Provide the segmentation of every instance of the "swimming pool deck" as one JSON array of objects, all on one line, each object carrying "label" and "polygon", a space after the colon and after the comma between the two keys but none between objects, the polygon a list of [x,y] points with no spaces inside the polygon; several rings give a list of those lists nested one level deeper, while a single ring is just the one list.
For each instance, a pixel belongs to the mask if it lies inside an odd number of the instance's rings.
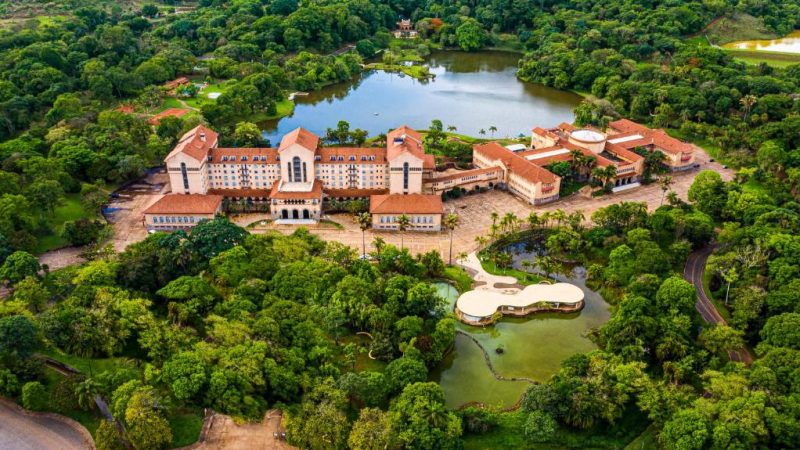
[{"label": "swimming pool deck", "polygon": [[510,286],[517,283],[516,277],[491,275],[484,270],[475,252],[472,252],[461,264],[471,271],[476,282],[485,283],[460,295],[456,302],[455,313],[462,322],[472,325],[486,325],[492,323],[502,315],[523,316],[537,312],[576,312],[584,307],[584,293],[580,288],[572,284],[559,282],[554,284],[542,283],[520,289]]}]

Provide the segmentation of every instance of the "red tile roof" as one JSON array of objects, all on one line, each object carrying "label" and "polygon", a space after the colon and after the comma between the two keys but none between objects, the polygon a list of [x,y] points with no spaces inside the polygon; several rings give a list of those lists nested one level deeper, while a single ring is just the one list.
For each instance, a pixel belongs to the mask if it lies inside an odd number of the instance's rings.
[{"label": "red tile roof", "polygon": [[370,214],[443,214],[444,210],[440,195],[410,194],[388,194],[386,195],[374,195],[370,197]]},{"label": "red tile roof", "polygon": [[489,142],[489,143],[474,145],[473,150],[481,153],[487,157],[494,160],[500,160],[513,173],[526,179],[531,182],[553,183],[559,180],[557,176],[545,169],[515,153],[508,150],[496,142]]},{"label": "red tile roof", "polygon": [[320,138],[313,133],[299,126],[298,128],[285,135],[281,140],[279,147],[280,151],[294,144],[298,144],[310,150],[315,151],[319,145]]},{"label": "red tile roof", "polygon": [[164,196],[149,207],[144,210],[144,214],[214,214],[220,210],[223,198],[221,195],[183,194],[169,194]]},{"label": "red tile roof", "polygon": [[179,118],[191,111],[187,109],[177,108],[169,108],[165,110],[156,114],[148,120],[151,125],[158,125],[163,117],[175,117]]},{"label": "red tile roof", "polygon": [[626,149],[631,149],[637,147],[641,147],[654,146],[668,153],[692,153],[694,148],[690,145],[670,136],[664,131],[660,129],[651,129],[626,119],[622,119],[608,124],[613,129],[620,132],[609,137],[614,140],[630,136],[638,135],[643,137],[613,144]]},{"label": "red tile roof", "polygon": [[199,161],[204,161],[207,157],[209,149],[216,147],[218,139],[218,134],[203,125],[198,126],[184,134],[174,149],[165,159],[169,159],[179,153],[183,153]]},{"label": "red tile roof", "polygon": [[[218,164],[278,164],[277,155],[278,157],[278,150],[273,148],[212,148],[208,154],[211,158],[210,162]],[[228,157],[224,161],[223,157]],[[241,157],[246,157],[245,161]],[[264,161],[262,157],[266,158]]]},{"label": "red tile roof", "polygon": [[632,121],[628,119],[621,119],[619,120],[610,122],[608,125],[611,128],[615,130],[619,133],[642,132],[652,131],[647,127]]},{"label": "red tile roof", "polygon": [[[406,125],[400,127],[387,133],[387,159],[391,161],[404,152],[408,152],[420,159],[422,159],[425,165],[425,154],[421,134]],[[431,167],[431,161],[427,161],[427,165]]]},{"label": "red tile roof", "polygon": [[309,191],[280,191],[281,181],[277,179],[274,183],[269,196],[272,199],[321,199],[323,190],[321,181],[316,178],[313,182],[312,189]]}]

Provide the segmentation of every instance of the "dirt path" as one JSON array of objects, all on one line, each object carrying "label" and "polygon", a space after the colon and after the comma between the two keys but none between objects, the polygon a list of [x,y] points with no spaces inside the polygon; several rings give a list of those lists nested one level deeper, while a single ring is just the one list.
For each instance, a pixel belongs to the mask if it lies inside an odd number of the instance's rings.
[{"label": "dirt path", "polygon": [[274,433],[279,433],[283,431],[281,426],[282,414],[281,410],[269,410],[261,423],[236,424],[230,416],[219,414],[213,414],[207,418],[204,427],[204,433],[201,437],[201,442],[188,447],[185,449],[201,450],[292,450],[297,448],[291,446],[281,438],[276,438]]},{"label": "dirt path", "polygon": [[71,425],[71,419],[61,417],[56,418],[54,414],[43,414],[29,413],[3,400],[0,404],[0,450],[50,450],[95,449],[94,445],[88,432],[75,422]]}]

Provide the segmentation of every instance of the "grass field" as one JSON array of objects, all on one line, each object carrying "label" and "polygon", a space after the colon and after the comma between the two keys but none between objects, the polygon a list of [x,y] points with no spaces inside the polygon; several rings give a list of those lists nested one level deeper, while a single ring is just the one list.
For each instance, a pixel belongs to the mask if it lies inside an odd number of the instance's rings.
[{"label": "grass field", "polygon": [[168,418],[173,437],[172,442],[172,448],[184,447],[194,443],[198,440],[203,422],[200,412],[185,411],[176,414]]},{"label": "grass field", "polygon": [[770,39],[778,37],[774,33],[767,29],[762,20],[747,14],[737,13],[731,16],[718,18],[711,22],[701,34],[706,36],[715,44],[719,45],[735,41],[762,39]]},{"label": "grass field", "polygon": [[757,50],[729,49],[723,49],[736,58],[741,60],[749,64],[756,65],[763,63],[776,67],[787,67],[791,65],[800,64],[800,54]]},{"label": "grass field", "polygon": [[36,253],[42,253],[70,245],[61,235],[65,221],[66,222],[88,217],[88,214],[81,203],[79,194],[67,194],[62,204],[55,208],[53,217],[49,222],[49,226],[54,232],[50,235],[39,237],[37,244]]}]

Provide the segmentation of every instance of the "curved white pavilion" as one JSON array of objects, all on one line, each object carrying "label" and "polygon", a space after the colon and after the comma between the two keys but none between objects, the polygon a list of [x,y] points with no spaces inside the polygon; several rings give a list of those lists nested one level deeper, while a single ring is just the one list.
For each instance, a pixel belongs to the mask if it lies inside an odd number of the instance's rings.
[{"label": "curved white pavilion", "polygon": [[523,316],[535,312],[555,311],[570,312],[579,310],[583,307],[584,293],[579,287],[568,283],[530,285],[521,290],[515,289],[476,289],[466,292],[459,297],[456,303],[456,314],[465,323],[476,325],[483,325],[493,322],[496,318],[498,313],[505,315]]}]

